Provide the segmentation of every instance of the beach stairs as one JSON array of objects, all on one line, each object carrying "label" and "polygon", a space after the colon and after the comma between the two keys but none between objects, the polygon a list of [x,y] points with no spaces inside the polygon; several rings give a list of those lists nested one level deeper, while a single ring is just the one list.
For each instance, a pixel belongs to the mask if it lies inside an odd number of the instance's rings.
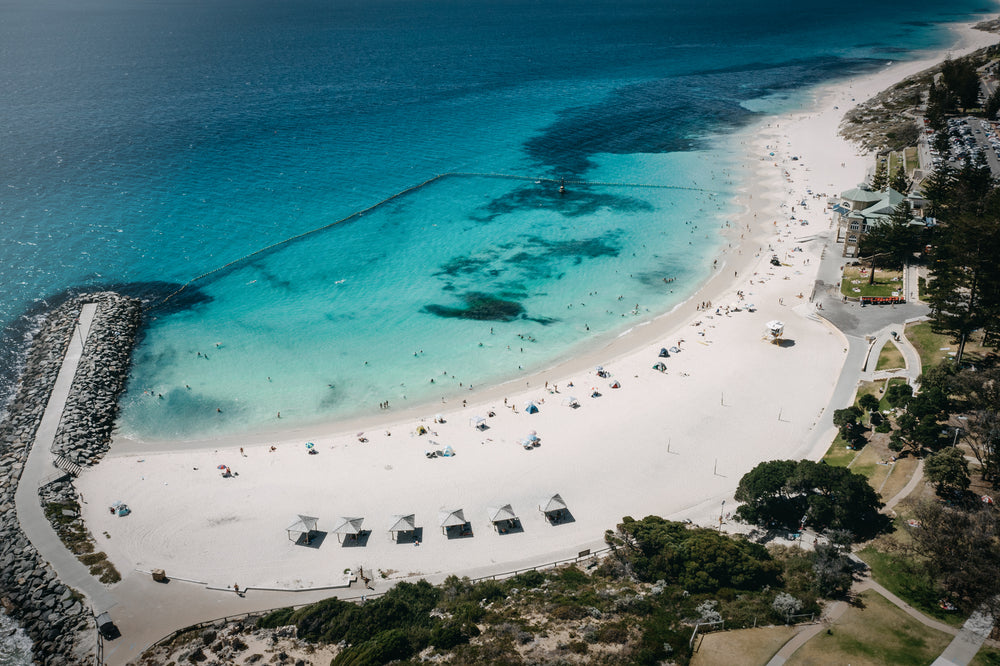
[{"label": "beach stairs", "polygon": [[82,470],[81,466],[61,456],[54,456],[53,465],[57,468],[75,477],[76,477],[80,474]]}]

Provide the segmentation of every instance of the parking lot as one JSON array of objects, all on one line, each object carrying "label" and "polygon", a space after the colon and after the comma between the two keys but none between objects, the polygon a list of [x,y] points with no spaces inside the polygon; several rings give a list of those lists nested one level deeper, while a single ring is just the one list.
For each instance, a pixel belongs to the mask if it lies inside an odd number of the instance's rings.
[{"label": "parking lot", "polygon": [[968,160],[983,156],[994,178],[1000,178],[1000,133],[997,122],[974,117],[948,119],[948,131],[951,136],[949,150],[943,154],[935,148],[935,133],[928,129],[926,137],[933,167],[937,168],[944,163],[948,163],[958,168],[964,167]]}]

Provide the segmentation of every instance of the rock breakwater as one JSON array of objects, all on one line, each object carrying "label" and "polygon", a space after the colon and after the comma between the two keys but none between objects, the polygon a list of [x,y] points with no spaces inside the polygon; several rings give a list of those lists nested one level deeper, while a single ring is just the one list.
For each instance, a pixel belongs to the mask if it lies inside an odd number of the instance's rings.
[{"label": "rock breakwater", "polygon": [[36,433],[60,369],[83,304],[93,301],[99,305],[71,393],[72,413],[68,407],[57,435],[57,453],[80,464],[91,464],[102,456],[109,444],[118,395],[124,385],[141,311],[139,301],[108,292],[73,297],[53,310],[32,340],[16,392],[0,418],[0,599],[7,613],[19,622],[34,642],[34,657],[39,664],[93,664],[96,636],[91,612],[83,597],[63,584],[21,530],[16,513],[15,492]]}]

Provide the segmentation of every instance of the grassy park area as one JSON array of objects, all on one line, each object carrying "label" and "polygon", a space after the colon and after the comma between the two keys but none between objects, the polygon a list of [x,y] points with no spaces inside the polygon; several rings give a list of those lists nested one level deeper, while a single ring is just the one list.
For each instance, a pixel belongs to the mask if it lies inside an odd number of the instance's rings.
[{"label": "grassy park area", "polygon": [[690,662],[691,666],[711,666],[717,664],[766,664],[795,633],[796,629],[790,626],[773,626],[740,630],[708,633],[700,635],[696,643],[695,651]]},{"label": "grassy park area", "polygon": [[903,285],[903,272],[896,270],[883,270],[876,267],[874,284],[869,284],[869,270],[867,266],[844,266],[841,287],[842,294],[850,298],[871,297],[889,297],[901,294]]},{"label": "grassy park area", "polygon": [[894,342],[890,340],[881,348],[875,370],[904,369],[906,364],[902,353]]},{"label": "grassy park area", "polygon": [[939,656],[952,639],[950,635],[924,626],[875,592],[870,590],[859,595],[859,604],[848,608],[827,632],[822,632],[803,645],[786,663],[790,665],[809,664],[816,665],[853,664],[851,666],[892,664],[901,665],[914,664],[927,665]]},{"label": "grassy park area", "polygon": [[[958,344],[952,340],[951,336],[945,334],[933,333],[930,322],[920,322],[907,325],[905,332],[907,338],[918,352],[921,360],[922,368],[926,369],[954,357],[958,349]],[[976,332],[966,343],[963,363],[980,363],[990,356],[995,356],[997,352],[996,348],[982,346],[982,333]]]}]

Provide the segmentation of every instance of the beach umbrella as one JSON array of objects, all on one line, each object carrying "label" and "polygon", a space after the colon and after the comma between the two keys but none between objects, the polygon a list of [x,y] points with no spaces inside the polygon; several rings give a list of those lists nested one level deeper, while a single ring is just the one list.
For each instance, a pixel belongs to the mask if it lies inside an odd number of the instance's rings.
[{"label": "beach umbrella", "polygon": [[603,366],[598,365],[595,369],[598,372],[600,372],[604,370]]},{"label": "beach umbrella", "polygon": [[311,449],[314,448],[315,444],[312,442],[307,442],[305,446],[306,446],[307,449]]},{"label": "beach umbrella", "polygon": [[222,470],[228,469],[226,468],[228,467],[224,464],[219,464],[221,465],[218,465],[217,469]]}]

